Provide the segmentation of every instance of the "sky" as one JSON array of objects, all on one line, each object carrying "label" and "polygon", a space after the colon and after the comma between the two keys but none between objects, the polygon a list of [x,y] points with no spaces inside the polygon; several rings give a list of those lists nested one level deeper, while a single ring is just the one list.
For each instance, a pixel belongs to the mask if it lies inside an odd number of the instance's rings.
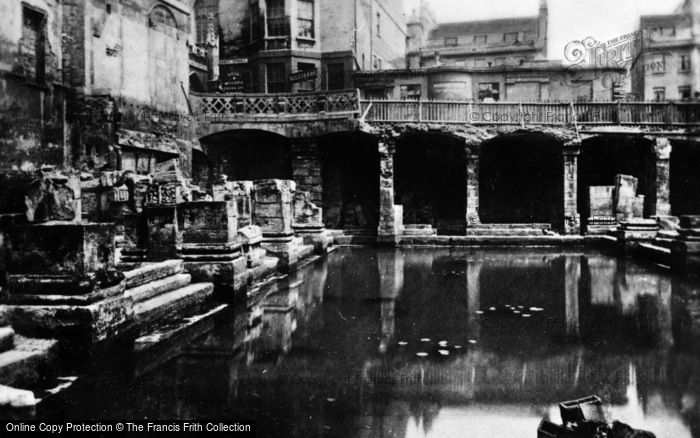
[{"label": "sky", "polygon": [[[590,36],[599,41],[606,41],[633,31],[638,27],[640,15],[672,13],[682,0],[548,0],[549,17],[548,48],[548,59],[564,59],[564,48],[568,42],[583,39]],[[537,15],[539,7],[539,0],[423,0],[434,9],[438,22],[449,22]],[[419,4],[420,0],[404,0],[407,14]]]}]

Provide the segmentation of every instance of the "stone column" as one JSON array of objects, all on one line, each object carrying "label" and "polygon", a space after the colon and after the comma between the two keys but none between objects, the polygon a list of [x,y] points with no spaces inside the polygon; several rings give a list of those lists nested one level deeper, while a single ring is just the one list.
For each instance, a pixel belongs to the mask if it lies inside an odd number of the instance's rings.
[{"label": "stone column", "polygon": [[667,138],[656,138],[654,146],[656,165],[656,172],[654,192],[650,195],[655,197],[653,205],[655,216],[667,216],[671,215],[670,192],[670,161],[672,146]]},{"label": "stone column", "polygon": [[291,139],[292,179],[296,182],[298,191],[309,193],[309,201],[317,205],[322,205],[323,197],[321,168],[322,166],[319,147],[316,139],[310,139],[306,138],[302,139]]},{"label": "stone column", "polygon": [[395,142],[393,138],[383,136],[379,140],[378,146],[380,161],[380,213],[378,231],[378,243],[394,245],[398,243],[398,237],[403,231],[403,211],[402,206],[395,205],[394,179],[394,164]]},{"label": "stone column", "polygon": [[467,216],[466,220],[467,226],[480,224],[479,209],[479,181],[480,155],[478,147],[474,145],[467,145],[466,149],[467,171],[467,189],[466,212]]},{"label": "stone column", "polygon": [[564,194],[564,228],[563,230],[565,234],[580,234],[580,216],[577,210],[578,209],[577,194],[578,188],[577,184],[578,172],[578,160],[581,150],[581,146],[580,142],[571,142],[565,144],[563,148]]}]

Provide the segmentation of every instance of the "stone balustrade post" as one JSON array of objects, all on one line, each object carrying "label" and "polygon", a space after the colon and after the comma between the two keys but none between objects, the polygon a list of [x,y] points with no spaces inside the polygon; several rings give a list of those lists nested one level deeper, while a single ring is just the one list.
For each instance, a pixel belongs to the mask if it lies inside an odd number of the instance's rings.
[{"label": "stone balustrade post", "polygon": [[479,199],[480,157],[478,147],[469,144],[466,148],[467,182],[466,219],[467,227],[480,224],[479,207]]},{"label": "stone balustrade post", "polygon": [[670,162],[672,147],[670,141],[666,138],[656,138],[654,145],[656,174],[655,177],[655,186],[651,196],[654,196],[652,207],[654,210],[653,214],[657,216],[667,216],[671,215],[670,191]]},{"label": "stone balustrade post", "polygon": [[380,165],[380,210],[378,232],[378,243],[383,244],[396,245],[398,242],[398,238],[403,231],[403,211],[402,206],[395,205],[394,174],[394,168],[395,140],[387,136],[383,136],[379,139],[378,146]]}]

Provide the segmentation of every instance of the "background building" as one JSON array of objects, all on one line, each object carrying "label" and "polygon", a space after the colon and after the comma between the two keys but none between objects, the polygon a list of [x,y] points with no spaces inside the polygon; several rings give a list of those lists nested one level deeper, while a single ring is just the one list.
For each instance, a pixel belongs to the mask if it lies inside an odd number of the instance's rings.
[{"label": "background building", "polygon": [[[242,0],[234,1],[198,0],[195,4],[196,30],[195,45],[210,52],[218,50],[219,86],[222,91],[264,93],[297,92],[351,88],[351,71],[361,69],[380,70],[405,66],[406,31],[402,0]],[[218,34],[218,48],[211,34],[212,24]],[[216,78],[209,72],[210,79]]]},{"label": "background building", "polygon": [[641,50],[636,57],[632,66],[632,92],[637,100],[687,100],[698,97],[700,93],[700,28],[700,0],[686,0],[679,7],[674,14],[662,15],[642,16],[640,20],[639,32],[645,36],[641,39]]}]

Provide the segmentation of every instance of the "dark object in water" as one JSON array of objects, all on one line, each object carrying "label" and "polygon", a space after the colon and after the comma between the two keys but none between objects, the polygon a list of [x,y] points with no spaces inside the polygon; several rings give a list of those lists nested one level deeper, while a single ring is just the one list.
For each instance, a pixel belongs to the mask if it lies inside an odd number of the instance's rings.
[{"label": "dark object in water", "polygon": [[656,438],[652,432],[634,429],[629,425],[616,421],[609,425],[604,416],[602,402],[598,396],[590,396],[581,399],[559,403],[560,411],[563,424],[558,425],[543,418],[538,428],[538,438]]}]

